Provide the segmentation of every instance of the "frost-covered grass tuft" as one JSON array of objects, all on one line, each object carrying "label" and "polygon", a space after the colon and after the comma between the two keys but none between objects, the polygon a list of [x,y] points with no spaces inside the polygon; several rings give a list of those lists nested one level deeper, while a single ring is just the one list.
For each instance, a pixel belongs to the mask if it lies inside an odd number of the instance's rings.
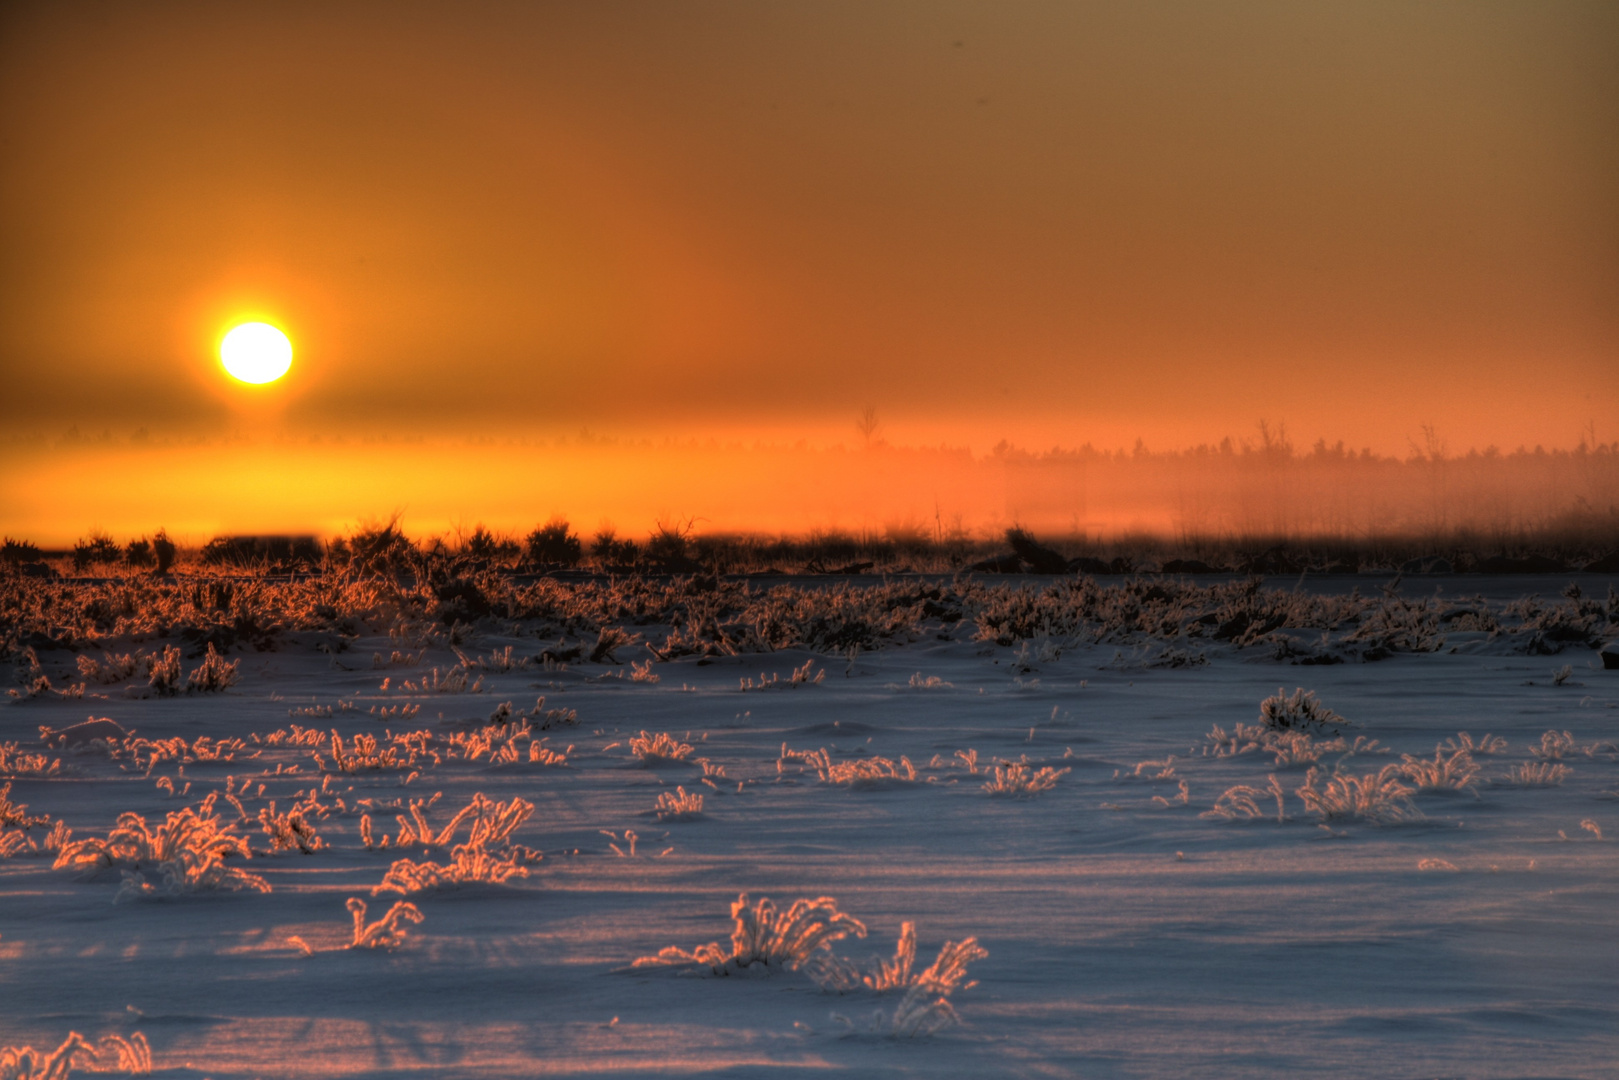
[{"label": "frost-covered grass tuft", "polygon": [[1318,768],[1309,769],[1303,785],[1295,792],[1309,811],[1327,820],[1358,820],[1381,824],[1392,824],[1422,820],[1424,816],[1411,800],[1412,789],[1401,783],[1402,765],[1390,764],[1377,771],[1357,777],[1342,773],[1335,773],[1323,779]]},{"label": "frost-covered grass tuft", "polygon": [[632,967],[667,966],[707,967],[714,975],[728,975],[757,966],[763,970],[796,970],[816,952],[847,936],[865,937],[865,924],[838,910],[836,901],[829,897],[796,900],[784,913],[768,897],[751,906],[748,893],[741,893],[731,906],[733,934],[728,948],[715,941],[689,951],[672,945],[655,955],[637,958]]},{"label": "frost-covered grass tuft", "polygon": [[1576,751],[1576,741],[1569,731],[1561,731],[1549,730],[1543,733],[1539,746],[1529,747],[1529,754],[1543,761],[1561,760],[1566,754]]},{"label": "frost-covered grass tuft", "polygon": [[[445,694],[478,693],[483,691],[483,679],[481,675],[473,679],[466,664],[458,664],[441,672],[436,666],[418,680],[405,680],[401,687],[402,692],[416,694]],[[382,688],[386,689],[389,680],[385,680]]]},{"label": "frost-covered grass tuft", "polygon": [[325,845],[308,819],[306,810],[298,805],[283,813],[277,813],[273,799],[268,806],[261,809],[257,818],[263,831],[270,839],[272,851],[297,850],[307,855],[320,849]]},{"label": "frost-covered grass tuft", "polygon": [[[106,839],[91,838],[64,844],[53,865],[91,873],[110,866],[125,869],[123,882],[115,900],[160,896],[177,896],[210,891],[271,891],[265,879],[226,862],[227,857],[251,858],[247,840],[231,832],[235,825],[222,826],[212,812],[214,795],[203,802],[202,815],[189,808],[169,813],[164,823],[153,830],[140,814],[124,813]],[[146,877],[147,871],[159,877],[155,884]]]},{"label": "frost-covered grass tuft", "polygon": [[1441,748],[1437,748],[1432,762],[1409,755],[1402,755],[1402,763],[1399,768],[1402,776],[1414,786],[1417,793],[1455,792],[1471,789],[1479,768],[1467,750],[1458,749],[1447,756]]},{"label": "frost-covered grass tuft", "polygon": [[[471,821],[470,834],[465,842],[452,848],[447,864],[401,859],[394,862],[372,895],[390,891],[405,894],[471,883],[502,884],[530,874],[525,864],[540,861],[540,854],[511,843],[511,833],[533,814],[534,805],[516,797],[503,803],[490,800],[480,792],[436,835],[427,827],[420,800],[413,800],[410,809],[415,819],[413,823],[400,816],[399,847],[414,846],[444,847],[462,823]],[[369,822],[362,818],[362,836],[370,835]]]},{"label": "frost-covered grass tuft", "polygon": [[1268,811],[1260,808],[1260,799],[1274,799],[1276,806],[1276,819],[1278,823],[1285,822],[1284,791],[1276,777],[1271,775],[1267,786],[1262,788],[1245,785],[1234,786],[1220,795],[1211,809],[1200,814],[1203,819],[1233,821],[1251,821],[1267,816]]},{"label": "frost-covered grass tuft", "polygon": [[152,1055],[146,1038],[138,1032],[127,1038],[113,1034],[92,1043],[76,1032],[70,1032],[67,1038],[55,1051],[44,1053],[27,1046],[0,1048],[0,1080],[64,1080],[77,1069],[101,1073],[116,1072],[134,1075],[149,1075],[152,1069]]},{"label": "frost-covered grass tuft", "polygon": [[[864,970],[852,962],[823,950],[804,964],[805,971],[823,990],[841,993],[864,989],[879,993],[903,990],[906,994],[891,1012],[879,1008],[871,1014],[868,1027],[871,1032],[906,1038],[929,1035],[959,1021],[949,999],[954,990],[976,985],[966,981],[968,964],[989,954],[972,938],[944,944],[932,966],[915,973],[915,923],[904,922],[893,959],[873,958]],[[837,1017],[852,1026],[847,1017]]]},{"label": "frost-covered grass tuft", "polygon": [[1035,767],[1027,763],[1002,761],[996,763],[991,771],[991,777],[981,788],[993,796],[1032,797],[1052,789],[1062,776],[1070,772],[1070,768]]},{"label": "frost-covered grass tuft", "polygon": [[654,735],[642,729],[639,735],[631,738],[629,745],[631,752],[647,764],[651,765],[686,761],[694,751],[694,746],[674,739],[666,733],[660,732]]},{"label": "frost-covered grass tuft", "polygon": [[1492,784],[1505,787],[1538,788],[1561,786],[1573,769],[1560,763],[1546,762],[1527,762],[1509,768],[1505,774],[1492,780]]},{"label": "frost-covered grass tuft", "polygon": [[206,653],[201,665],[189,673],[186,687],[187,692],[221,692],[235,683],[238,679],[238,672],[240,661],[224,661],[211,642],[207,645]]},{"label": "frost-covered grass tuft", "polygon": [[1455,737],[1447,739],[1439,748],[1448,752],[1465,751],[1476,757],[1481,756],[1492,756],[1504,752],[1507,746],[1507,740],[1503,737],[1486,734],[1475,742],[1471,734],[1463,730]]},{"label": "frost-covered grass tuft", "polygon": [[784,746],[782,757],[778,761],[778,771],[783,761],[799,760],[814,769],[821,782],[849,788],[873,788],[918,782],[918,772],[908,758],[903,756],[898,761],[880,756],[834,763],[826,749],[805,752],[787,751]]},{"label": "frost-covered grass tuft", "polygon": [[820,685],[824,680],[824,668],[811,675],[813,660],[806,660],[804,664],[798,668],[793,669],[788,680],[783,680],[777,672],[766,676],[762,673],[757,681],[747,676],[739,680],[739,689],[745,692],[759,690],[793,689],[805,686]]},{"label": "frost-covered grass tuft", "polygon": [[1132,771],[1114,770],[1114,781],[1178,782],[1180,778],[1176,772],[1174,764],[1176,758],[1172,754],[1164,759],[1139,761]]},{"label": "frost-covered grass tuft", "polygon": [[1314,692],[1298,688],[1290,695],[1278,687],[1278,693],[1261,701],[1259,719],[1261,724],[1273,730],[1321,729],[1346,725],[1348,720],[1320,703]]},{"label": "frost-covered grass tuft", "polygon": [[688,794],[682,786],[677,786],[677,793],[661,792],[658,798],[653,812],[660,822],[694,820],[702,816],[704,801],[703,794]]},{"label": "frost-covered grass tuft", "polygon": [[393,949],[402,944],[408,933],[401,923],[421,924],[425,917],[415,905],[407,901],[398,901],[377,921],[368,925],[366,921],[367,903],[359,897],[350,897],[345,904],[353,919],[353,937],[347,948]]},{"label": "frost-covered grass tuft", "polygon": [[62,772],[62,758],[51,758],[19,749],[17,743],[0,743],[0,776],[60,776]]}]

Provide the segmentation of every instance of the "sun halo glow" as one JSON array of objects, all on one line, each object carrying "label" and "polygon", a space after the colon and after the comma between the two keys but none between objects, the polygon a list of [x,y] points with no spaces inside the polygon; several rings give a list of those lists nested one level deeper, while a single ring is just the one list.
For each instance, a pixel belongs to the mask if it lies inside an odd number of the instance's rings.
[{"label": "sun halo glow", "polygon": [[247,322],[234,327],[222,339],[219,350],[221,362],[229,374],[240,381],[253,384],[266,384],[281,378],[289,370],[292,359],[292,346],[286,335],[276,327],[264,322]]}]

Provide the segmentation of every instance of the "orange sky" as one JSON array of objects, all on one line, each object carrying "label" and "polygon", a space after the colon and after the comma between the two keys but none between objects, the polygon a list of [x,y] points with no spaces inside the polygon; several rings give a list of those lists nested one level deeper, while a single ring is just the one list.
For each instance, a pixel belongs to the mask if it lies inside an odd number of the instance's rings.
[{"label": "orange sky", "polygon": [[[852,417],[874,404],[894,440],[987,448],[1002,437],[1029,445],[1185,445],[1284,419],[1293,433],[1399,452],[1431,422],[1453,445],[1574,444],[1587,420],[1608,440],[1619,420],[1619,7],[1602,3],[861,4],[23,4],[0,13],[0,434],[240,432],[566,433],[852,440]],[[293,374],[268,393],[228,385],[211,351],[221,331],[241,316],[277,321],[298,348]]]}]

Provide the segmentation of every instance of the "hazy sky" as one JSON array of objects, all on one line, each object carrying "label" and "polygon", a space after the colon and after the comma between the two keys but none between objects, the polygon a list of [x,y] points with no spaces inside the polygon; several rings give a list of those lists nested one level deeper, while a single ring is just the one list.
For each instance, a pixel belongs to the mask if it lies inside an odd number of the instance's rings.
[{"label": "hazy sky", "polygon": [[[299,430],[488,431],[758,431],[846,438],[861,407],[875,404],[896,438],[957,442],[1190,444],[1280,418],[1295,432],[1396,451],[1428,421],[1455,445],[1573,444],[1589,419],[1605,441],[1619,428],[1619,5],[1599,3],[749,3],[695,4],[20,4],[0,10],[0,417],[9,431],[227,429],[246,421]],[[299,353],[292,374],[269,395],[249,396],[223,378],[211,349],[231,320],[254,315],[286,327]]]}]

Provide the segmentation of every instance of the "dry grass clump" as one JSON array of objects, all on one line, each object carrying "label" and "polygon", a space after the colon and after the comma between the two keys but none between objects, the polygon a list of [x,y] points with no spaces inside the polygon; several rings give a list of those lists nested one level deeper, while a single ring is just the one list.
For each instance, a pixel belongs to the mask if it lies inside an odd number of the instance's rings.
[{"label": "dry grass clump", "polygon": [[704,801],[703,794],[688,794],[682,786],[677,786],[677,793],[661,792],[658,798],[653,812],[659,822],[696,820],[702,816]]},{"label": "dry grass clump", "polygon": [[639,735],[631,738],[629,746],[632,753],[648,765],[685,762],[694,751],[694,747],[687,743],[678,741],[666,733],[660,732],[654,735],[642,729]]},{"label": "dry grass clump", "polygon": [[1024,762],[999,761],[993,766],[991,777],[981,788],[991,795],[1021,798],[1032,797],[1052,789],[1062,776],[1070,772],[1070,768],[1037,767]]},{"label": "dry grass clump", "polygon": [[637,958],[631,966],[706,966],[714,975],[728,975],[757,966],[764,970],[796,971],[814,952],[848,936],[865,937],[865,924],[838,910],[834,898],[798,899],[783,913],[768,897],[751,906],[749,894],[742,892],[730,907],[734,926],[729,948],[715,942],[689,950],[670,945],[655,955]]},{"label": "dry grass clump", "polygon": [[1312,768],[1307,774],[1304,783],[1296,792],[1308,810],[1326,820],[1360,820],[1380,824],[1393,824],[1422,820],[1424,816],[1411,801],[1412,789],[1402,784],[1403,765],[1390,764],[1377,771],[1357,777],[1337,772],[1325,778],[1323,785],[1319,769]]},{"label": "dry grass clump", "polygon": [[0,1048],[0,1080],[65,1080],[76,1068],[98,1073],[117,1072],[135,1075],[148,1075],[153,1070],[150,1045],[144,1035],[138,1032],[127,1038],[112,1033],[93,1044],[77,1032],[70,1032],[67,1038],[56,1050],[45,1053],[28,1046]]},{"label": "dry grass clump", "polygon": [[1527,762],[1511,767],[1501,776],[1493,779],[1491,783],[1496,786],[1526,788],[1540,788],[1561,786],[1573,770],[1568,766],[1553,762]]}]

